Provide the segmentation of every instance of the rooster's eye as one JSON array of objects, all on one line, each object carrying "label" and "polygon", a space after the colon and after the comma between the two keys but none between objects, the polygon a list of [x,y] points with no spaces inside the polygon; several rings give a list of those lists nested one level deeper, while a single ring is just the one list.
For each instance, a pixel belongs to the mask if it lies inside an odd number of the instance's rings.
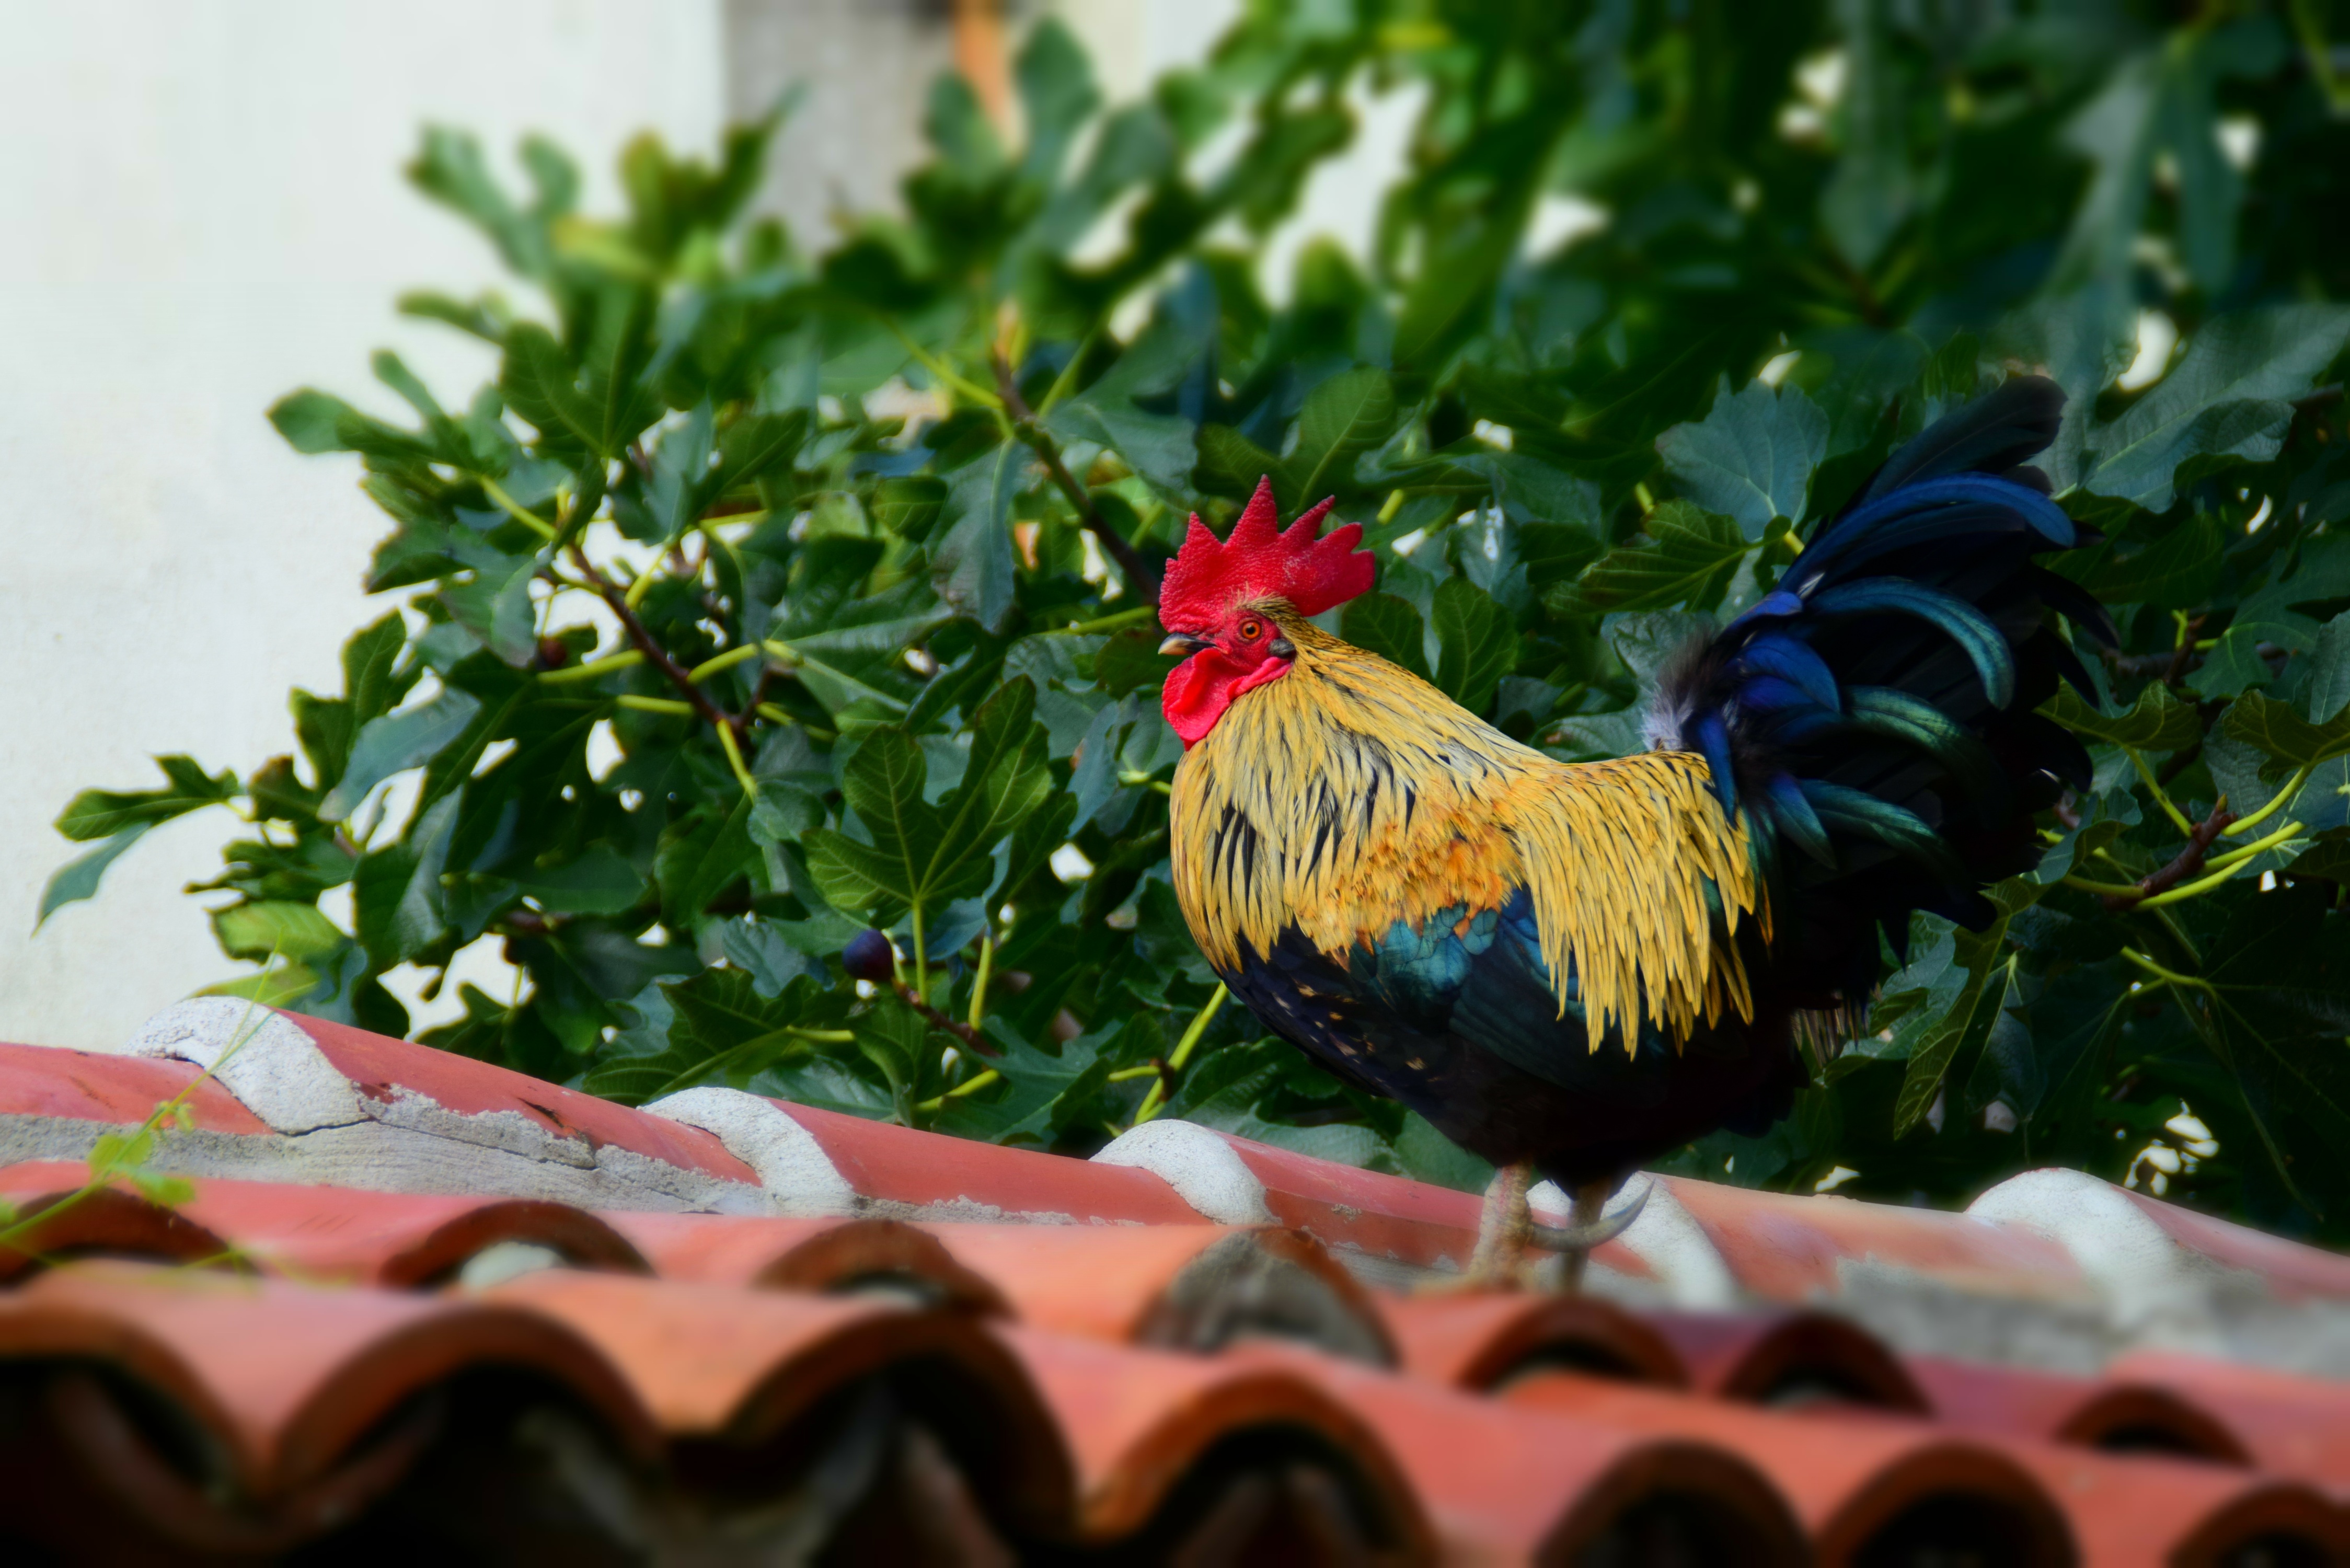
[{"label": "rooster's eye", "polygon": [[1253,618],[1243,621],[1239,628],[1239,634],[1243,640],[1254,641],[1263,634],[1262,623]]}]

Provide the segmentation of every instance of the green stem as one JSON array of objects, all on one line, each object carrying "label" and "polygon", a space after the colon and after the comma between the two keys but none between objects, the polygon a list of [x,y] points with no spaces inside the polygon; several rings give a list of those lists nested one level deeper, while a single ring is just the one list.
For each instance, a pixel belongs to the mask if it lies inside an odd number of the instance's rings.
[{"label": "green stem", "polygon": [[911,929],[916,971],[915,991],[923,1001],[928,1002],[927,964],[923,915],[920,904],[918,899],[910,908]]},{"label": "green stem", "polygon": [[1079,343],[1065,367],[1049,388],[1035,410],[1036,418],[1043,419],[1066,396],[1073,384],[1076,373],[1098,335],[1101,327],[1097,324]]},{"label": "green stem", "polygon": [[658,551],[631,583],[623,596],[623,603],[632,612],[639,607],[657,576],[660,556]]},{"label": "green stem", "polygon": [[689,670],[688,678],[691,682],[698,683],[709,677],[759,655],[764,651],[761,644],[755,642],[743,644],[717,655]]},{"label": "green stem", "polygon": [[692,716],[697,712],[691,703],[680,701],[629,694],[623,694],[613,699],[618,706],[632,710],[677,715]]},{"label": "green stem", "polygon": [[[88,1177],[81,1187],[33,1215],[16,1220],[0,1231],[0,1248],[29,1253],[19,1242],[29,1231],[69,1210],[109,1185],[115,1177],[136,1169],[145,1162],[125,1159],[124,1153],[167,1127],[177,1127],[189,1102],[254,1037],[255,1014],[261,1009],[256,998],[247,997],[245,1011],[231,1033],[229,1043],[211,1065],[204,1067],[171,1099],[158,1103],[140,1127],[130,1136],[116,1142],[109,1156],[91,1159]],[[262,964],[264,976],[282,959],[282,952],[275,948]]]},{"label": "green stem", "polygon": [[2242,836],[2256,826],[2296,797],[2318,764],[2314,761],[2298,769],[2280,792],[2262,808],[2234,822],[2224,832],[2230,836]]},{"label": "green stem", "polygon": [[715,729],[731,770],[748,799],[755,801],[757,793],[755,782],[746,767],[732,727],[726,724],[719,724]]},{"label": "green stem", "polygon": [[516,521],[530,528],[550,543],[556,542],[560,536],[558,529],[520,505],[492,478],[483,474],[480,480],[485,491],[495,503]]},{"label": "green stem", "polygon": [[816,741],[828,742],[836,739],[836,732],[827,729],[803,724],[785,710],[772,702],[758,703],[754,711],[761,717],[779,725],[798,725],[808,736]]},{"label": "green stem", "polygon": [[1211,998],[1196,1016],[1168,1060],[1167,1070],[1147,1096],[1135,1118],[1134,1125],[1139,1126],[1156,1116],[1163,1107],[1169,1075],[1180,1073],[1210,1024],[1229,997],[1228,988],[1221,981]]},{"label": "green stem", "polygon": [[2136,950],[2126,947],[2120,950],[2126,960],[2164,984],[2209,992],[2212,989],[2209,981],[2199,978],[2179,974],[2167,969]]},{"label": "green stem", "polygon": [[2136,747],[2124,746],[2124,752],[2156,802],[2181,833],[2192,836],[2196,826],[2170,799],[2139,751]]},{"label": "green stem", "polygon": [[2121,897],[2136,897],[2141,890],[2134,885],[2100,882],[2070,875],[2062,878],[2063,885],[2102,896]]},{"label": "green stem", "polygon": [[1112,1072],[1105,1081],[1111,1083],[1119,1083],[1143,1077],[1158,1075],[1161,1069],[1156,1063]]},{"label": "green stem", "polygon": [[1229,998],[1229,991],[1223,983],[1220,982],[1211,997],[1195,1018],[1170,1058],[1170,1065],[1179,1072],[1182,1070],[1210,1024]]},{"label": "green stem", "polygon": [[2145,899],[2135,908],[2141,909],[2158,909],[2189,899],[2223,884],[2232,878],[2242,867],[2242,863],[2239,862],[2224,869],[2193,882],[2174,888]]},{"label": "green stem", "polygon": [[992,930],[983,928],[982,949],[968,1015],[968,1022],[973,1030],[979,1029],[983,1022],[987,993],[991,979],[993,954]]},{"label": "green stem", "polygon": [[573,667],[541,672],[536,678],[541,683],[556,684],[589,680],[608,673],[644,663],[645,656],[640,650],[631,649]]},{"label": "green stem", "polygon": [[2296,821],[2290,821],[2282,827],[2257,841],[2230,850],[2210,860],[2207,865],[2213,869],[2231,868],[2284,842],[2305,830],[2305,825]]},{"label": "green stem", "polygon": [[975,404],[1001,414],[1004,406],[999,397],[966,379],[918,343],[891,317],[880,316],[883,324],[918,362],[936,379],[957,390]]},{"label": "green stem", "polygon": [[915,1106],[915,1110],[924,1114],[934,1114],[942,1107],[947,1100],[970,1095],[1001,1080],[1002,1075],[996,1069],[988,1069],[937,1096]]}]

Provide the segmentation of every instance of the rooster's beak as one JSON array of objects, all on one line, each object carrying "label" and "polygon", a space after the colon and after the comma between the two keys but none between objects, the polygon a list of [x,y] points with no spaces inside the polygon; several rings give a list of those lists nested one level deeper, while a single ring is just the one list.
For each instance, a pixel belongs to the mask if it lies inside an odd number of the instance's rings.
[{"label": "rooster's beak", "polygon": [[1208,639],[1186,634],[1170,634],[1161,644],[1159,650],[1161,655],[1185,657],[1198,653],[1212,646]]}]

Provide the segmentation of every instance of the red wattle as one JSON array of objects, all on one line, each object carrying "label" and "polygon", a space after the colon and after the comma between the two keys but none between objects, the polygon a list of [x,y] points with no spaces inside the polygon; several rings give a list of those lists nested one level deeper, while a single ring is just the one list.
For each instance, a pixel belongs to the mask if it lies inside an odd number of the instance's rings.
[{"label": "red wattle", "polygon": [[1209,733],[1236,697],[1288,672],[1289,660],[1266,659],[1251,667],[1243,666],[1219,649],[1209,648],[1185,660],[1169,674],[1162,690],[1162,709],[1169,722],[1182,740],[1187,751]]}]

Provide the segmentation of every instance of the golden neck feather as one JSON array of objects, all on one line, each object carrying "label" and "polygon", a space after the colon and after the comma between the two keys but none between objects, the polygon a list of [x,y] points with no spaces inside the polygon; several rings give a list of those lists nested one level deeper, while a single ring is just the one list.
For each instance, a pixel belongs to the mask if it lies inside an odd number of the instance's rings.
[{"label": "golden neck feather", "polygon": [[1545,961],[1565,1010],[1566,976],[1577,978],[1595,1050],[1612,1029],[1646,1016],[1678,1040],[1730,1008],[1752,1015],[1746,974],[1731,940],[1741,915],[1757,911],[1762,898],[1743,820],[1726,821],[1710,788],[1706,763],[1693,753],[1658,752],[1593,764],[1563,764],[1493,729],[1416,677],[1276,607],[1271,614],[1298,651],[1290,673],[1242,695],[1178,767],[1171,803],[1174,884],[1196,940],[1217,968],[1237,969],[1248,948],[1265,954],[1290,925],[1333,957],[1452,909],[1468,915],[1503,904],[1518,887],[1531,889]]}]

